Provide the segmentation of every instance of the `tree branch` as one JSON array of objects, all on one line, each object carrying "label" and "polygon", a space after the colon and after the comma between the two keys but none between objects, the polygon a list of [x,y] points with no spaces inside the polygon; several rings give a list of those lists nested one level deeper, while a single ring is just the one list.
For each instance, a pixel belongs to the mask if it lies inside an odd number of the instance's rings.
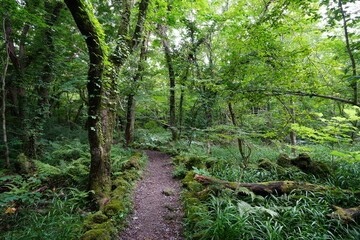
[{"label": "tree branch", "polygon": [[255,92],[262,93],[265,95],[271,96],[286,95],[305,96],[312,97],[316,97],[321,98],[328,99],[349,104],[352,105],[360,107],[360,104],[357,102],[338,97],[331,96],[314,93],[310,93],[298,91],[286,91],[268,90],[254,89],[256,90],[248,90],[241,92],[244,93],[248,93]]}]

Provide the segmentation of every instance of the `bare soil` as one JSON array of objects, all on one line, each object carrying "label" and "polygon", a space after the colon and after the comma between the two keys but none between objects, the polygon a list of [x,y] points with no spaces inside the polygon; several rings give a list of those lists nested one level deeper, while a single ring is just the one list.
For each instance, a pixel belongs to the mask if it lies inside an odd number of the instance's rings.
[{"label": "bare soil", "polygon": [[182,232],[183,231],[182,224],[183,213],[179,199],[180,193],[180,188],[179,184],[172,176],[173,167],[171,163],[171,159],[167,154],[156,151],[145,150],[145,152],[148,156],[148,166],[144,173],[142,180],[139,181],[133,196],[134,206],[134,212],[128,217],[129,227],[120,233],[120,240],[179,240],[184,239]]}]

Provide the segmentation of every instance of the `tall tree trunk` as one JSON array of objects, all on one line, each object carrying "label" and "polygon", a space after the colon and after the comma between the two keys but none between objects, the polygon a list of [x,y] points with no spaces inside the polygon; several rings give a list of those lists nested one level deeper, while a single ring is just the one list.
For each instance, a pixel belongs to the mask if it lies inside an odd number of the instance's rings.
[{"label": "tall tree trunk", "polygon": [[172,139],[174,142],[177,138],[176,119],[176,109],[175,88],[175,72],[173,67],[173,63],[169,44],[166,31],[168,29],[164,26],[160,26],[160,33],[162,37],[161,40],[162,43],[165,56],[166,63],[168,68],[169,80],[170,95],[169,98],[169,121],[170,129],[172,133]]},{"label": "tall tree trunk", "polygon": [[[4,67],[2,75],[2,109],[1,113],[2,117],[2,125],[3,135],[3,139],[5,150],[5,158],[6,168],[10,169],[10,165],[9,150],[7,136],[7,130],[6,125],[7,127],[6,120],[6,76],[9,63],[9,55],[8,48],[6,48],[6,58],[4,63]],[[3,22],[4,32],[5,34],[5,19]]]},{"label": "tall tree trunk", "polygon": [[45,63],[43,67],[43,70],[41,74],[41,82],[40,82],[37,90],[40,98],[38,102],[39,107],[40,111],[39,116],[42,121],[47,118],[49,114],[49,94],[48,85],[51,83],[53,74],[53,62],[55,49],[53,41],[53,27],[64,5],[60,2],[51,3],[46,1],[45,6],[47,13],[45,18],[45,22],[47,26],[44,31],[44,48],[43,48]]},{"label": "tall tree trunk", "polygon": [[90,59],[88,75],[88,82],[87,86],[89,98],[88,121],[88,135],[90,147],[91,161],[89,183],[89,189],[95,191],[95,197],[101,207],[109,200],[111,188],[111,170],[110,155],[113,133],[115,118],[115,112],[113,108],[112,98],[113,82],[104,78],[103,74],[105,69],[105,63],[107,56],[104,46],[103,32],[100,24],[94,16],[91,4],[86,1],[78,0],[64,0],[71,13],[80,31],[85,37]]},{"label": "tall tree trunk", "polygon": [[346,44],[346,48],[351,62],[352,70],[352,76],[353,74],[352,82],[351,86],[352,86],[354,94],[353,99],[354,104],[357,105],[358,103],[358,78],[356,78],[357,76],[356,63],[355,58],[351,49],[349,36],[348,29],[347,21],[343,7],[342,2],[342,0],[338,0],[339,7],[341,12],[343,23],[343,27]]},{"label": "tall tree trunk", "polygon": [[139,62],[137,71],[133,79],[133,85],[134,83],[133,89],[134,93],[128,95],[127,114],[127,121],[125,131],[126,146],[128,146],[133,142],[134,132],[135,121],[136,103],[136,95],[134,94],[137,90],[137,86],[136,86],[139,80],[141,81],[145,69],[144,64],[146,60],[147,52],[147,39],[144,39],[142,42],[139,59]]}]

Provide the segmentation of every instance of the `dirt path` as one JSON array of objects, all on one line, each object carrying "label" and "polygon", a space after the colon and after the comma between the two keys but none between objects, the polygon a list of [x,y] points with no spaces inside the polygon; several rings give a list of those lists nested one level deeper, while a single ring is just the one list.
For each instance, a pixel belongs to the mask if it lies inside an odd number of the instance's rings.
[{"label": "dirt path", "polygon": [[148,156],[148,165],[142,180],[138,184],[133,196],[134,204],[134,213],[129,216],[129,227],[124,231],[120,233],[120,240],[179,240],[184,239],[182,236],[182,218],[183,214],[179,200],[180,190],[179,183],[172,178],[172,169],[171,160],[169,156],[159,151],[145,151]]}]

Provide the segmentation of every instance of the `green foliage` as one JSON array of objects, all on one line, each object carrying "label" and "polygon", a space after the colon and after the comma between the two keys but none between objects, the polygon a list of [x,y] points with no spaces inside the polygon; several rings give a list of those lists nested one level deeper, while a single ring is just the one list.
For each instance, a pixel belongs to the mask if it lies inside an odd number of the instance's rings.
[{"label": "green foliage", "polygon": [[44,175],[31,175],[27,176],[15,175],[9,175],[5,174],[1,173],[0,180],[0,187],[5,190],[0,193],[0,207],[3,208],[12,207],[16,203],[20,205],[24,205],[26,206],[30,205],[34,205],[38,203],[42,196],[42,193],[35,191],[39,188],[44,184],[44,180],[46,179]]},{"label": "green foliage", "polygon": [[66,200],[61,200],[55,197],[55,198],[51,200],[48,206],[44,208],[39,207],[35,209],[22,209],[17,211],[13,214],[6,216],[0,216],[1,225],[0,230],[0,238],[12,240],[19,239],[62,239],[78,239],[82,232],[78,230],[82,221],[82,216],[76,212],[76,208],[71,203]]},{"label": "green foliage", "polygon": [[[247,197],[238,194],[243,190],[234,191],[226,189],[213,189],[214,193],[210,198],[194,199],[195,194],[185,192],[183,196],[186,216],[186,236],[190,239],[308,239],[355,239],[360,230],[357,224],[344,226],[340,223],[326,217],[331,211],[328,205],[333,204],[345,207],[353,207],[360,203],[356,196],[349,194],[319,194],[307,193],[303,196],[296,193],[280,196],[272,196],[262,197],[248,194],[245,188]],[[251,165],[245,170],[239,168],[233,155],[225,148],[218,146],[212,148],[212,156],[218,158],[214,165],[205,170],[195,168],[193,172],[189,172],[182,181],[189,191],[202,191],[192,187],[192,180],[195,173],[218,178],[229,181],[237,181],[241,178],[241,182],[262,182],[282,180],[289,180],[327,185],[333,187],[358,191],[360,182],[359,175],[360,168],[358,164],[344,161],[332,161],[330,153],[327,146],[317,145],[304,146],[314,149],[311,153],[313,160],[329,163],[335,170],[334,175],[329,175],[325,178],[318,178],[311,174],[307,174],[294,167],[280,169],[275,167],[265,168],[259,168],[254,164],[261,158],[269,158],[274,164],[279,154],[277,146],[261,146],[257,145]],[[174,161],[180,169],[184,169],[180,161]]]}]

